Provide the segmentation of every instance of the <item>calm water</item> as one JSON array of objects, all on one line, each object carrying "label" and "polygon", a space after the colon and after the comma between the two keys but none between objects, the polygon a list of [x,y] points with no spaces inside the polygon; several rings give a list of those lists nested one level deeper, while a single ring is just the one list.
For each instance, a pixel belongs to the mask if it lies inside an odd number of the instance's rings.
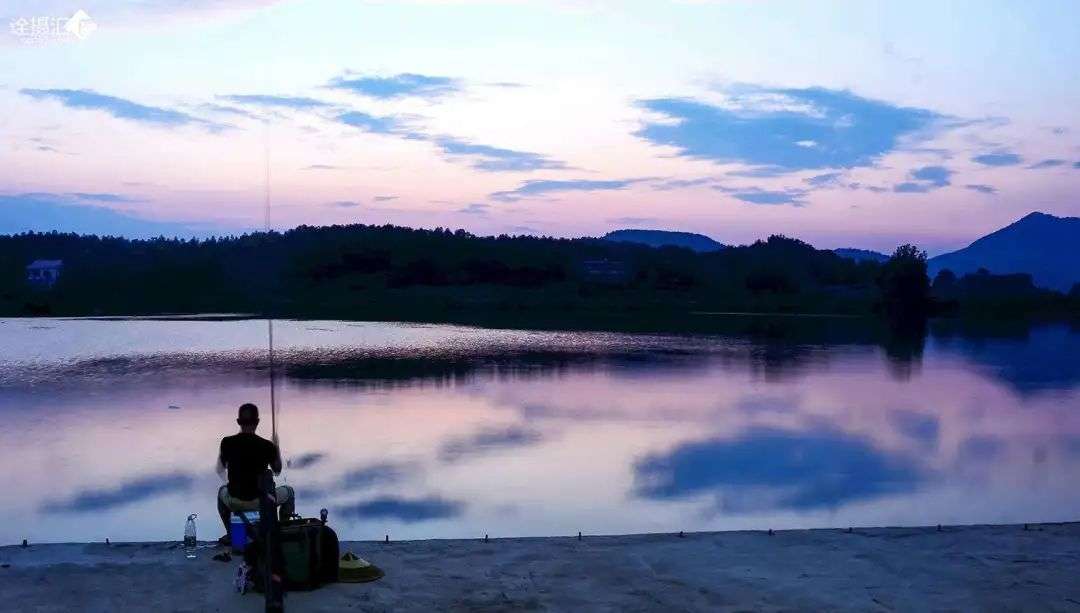
[{"label": "calm water", "polygon": [[[283,479],[299,491],[299,511],[309,516],[326,506],[341,536],[354,539],[551,535],[725,529],[1076,520],[1080,512],[1080,331],[1061,325],[1004,331],[934,330],[925,340],[897,341],[849,330],[855,323],[828,321],[755,325],[727,335],[628,335],[604,333],[510,331],[448,326],[321,321],[278,322],[280,425],[283,451],[290,464]],[[0,320],[0,465],[4,469],[0,542],[179,539],[187,513],[200,513],[200,539],[220,535],[213,499],[219,482],[213,468],[219,437],[234,432],[235,407],[248,400],[268,407],[264,321]],[[269,436],[269,414],[259,432]]]}]

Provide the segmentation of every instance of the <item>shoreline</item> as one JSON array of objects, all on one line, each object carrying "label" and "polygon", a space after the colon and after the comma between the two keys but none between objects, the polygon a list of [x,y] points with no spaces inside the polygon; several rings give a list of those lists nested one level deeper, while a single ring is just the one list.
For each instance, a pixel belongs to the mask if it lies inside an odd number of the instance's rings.
[{"label": "shoreline", "polygon": [[[819,609],[842,610],[894,609],[1080,609],[1080,583],[1074,580],[1080,563],[1080,522],[1046,524],[790,530],[647,534],[612,536],[527,537],[490,539],[342,542],[342,551],[352,551],[385,569],[386,578],[371,584],[332,584],[311,592],[290,594],[286,604],[290,610],[338,610],[351,607],[361,610],[738,610]],[[202,542],[197,560],[185,560],[179,542],[73,543],[0,547],[0,602],[12,611],[115,610],[126,608],[193,611],[214,610],[261,611],[261,597],[233,594],[231,584],[238,561],[223,563],[210,559],[220,550]]]}]

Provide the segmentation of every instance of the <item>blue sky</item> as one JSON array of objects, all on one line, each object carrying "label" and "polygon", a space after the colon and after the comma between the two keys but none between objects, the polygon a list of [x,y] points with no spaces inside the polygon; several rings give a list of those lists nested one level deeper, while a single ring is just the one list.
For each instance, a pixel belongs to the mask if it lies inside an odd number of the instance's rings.
[{"label": "blue sky", "polygon": [[909,240],[935,252],[952,250],[1035,209],[1059,215],[1080,215],[1080,76],[1080,6],[1073,2],[767,2],[731,0],[373,1],[116,2],[6,2],[0,18],[67,17],[81,7],[99,26],[88,37],[27,42],[7,27],[0,35],[0,100],[5,128],[0,137],[0,232],[54,227],[99,232],[228,232],[260,226],[268,154],[274,225],[362,222],[462,228],[483,234],[527,230],[557,236],[594,235],[632,224],[705,233],[725,243],[741,243],[779,232],[825,247],[850,246],[887,250]]}]

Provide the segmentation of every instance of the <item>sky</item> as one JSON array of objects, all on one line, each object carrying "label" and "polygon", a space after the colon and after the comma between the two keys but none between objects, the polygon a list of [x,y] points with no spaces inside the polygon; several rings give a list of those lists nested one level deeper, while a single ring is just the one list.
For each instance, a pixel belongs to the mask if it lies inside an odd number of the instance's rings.
[{"label": "sky", "polygon": [[954,250],[1035,210],[1066,217],[1080,215],[1080,4],[1069,0],[920,2],[733,0],[615,0],[189,1],[14,0],[0,11],[0,233],[52,229],[133,236],[226,234],[264,227],[268,192],[272,227],[351,223],[463,228],[473,233],[596,236],[621,227],[701,232],[727,244],[744,244],[776,233],[794,236],[821,248],[854,247],[890,251],[900,243],[914,243],[934,254]]}]

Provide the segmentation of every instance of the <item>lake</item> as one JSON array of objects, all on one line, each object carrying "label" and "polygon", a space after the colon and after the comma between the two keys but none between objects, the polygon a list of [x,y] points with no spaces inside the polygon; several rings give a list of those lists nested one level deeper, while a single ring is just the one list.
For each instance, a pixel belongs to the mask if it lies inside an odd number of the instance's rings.
[{"label": "lake", "polygon": [[[1015,325],[1007,329],[935,323],[924,337],[894,339],[853,319],[734,317],[711,333],[624,334],[615,332],[497,330],[464,326],[332,321],[276,321],[278,425],[287,468],[280,479],[298,490],[298,511],[312,517],[324,506],[341,538],[358,539],[600,534],[711,530],[1056,521],[1080,519],[1080,330],[1064,325]],[[270,437],[266,322],[254,320],[0,319],[0,459],[4,470],[0,543],[180,539],[187,514],[198,512],[201,540],[222,534],[214,506],[219,480],[213,469],[220,437],[235,432],[236,407],[251,400],[264,409],[260,434]]]}]

